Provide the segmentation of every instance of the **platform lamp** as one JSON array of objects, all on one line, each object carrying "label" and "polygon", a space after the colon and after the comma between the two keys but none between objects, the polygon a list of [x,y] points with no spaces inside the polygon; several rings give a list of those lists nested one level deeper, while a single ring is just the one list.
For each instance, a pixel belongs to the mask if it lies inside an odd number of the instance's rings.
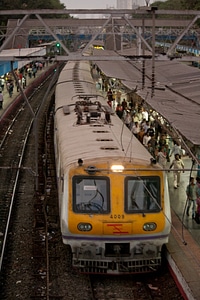
[{"label": "platform lamp", "polygon": [[[146,75],[145,76],[146,71],[145,70],[145,66],[146,62],[145,61],[145,57],[144,59],[143,57],[142,63],[142,89],[144,89],[145,85],[145,77]],[[143,16],[142,21],[142,32],[143,38],[145,38],[145,34],[144,30],[145,26],[145,20]],[[143,56],[144,57],[145,51],[144,42],[142,45],[142,54]],[[146,6],[147,7],[149,7],[150,0],[145,0]]]},{"label": "platform lamp", "polygon": [[155,83],[155,12],[157,9],[158,8],[154,6],[150,7],[149,8],[150,0],[145,0],[146,6],[147,7],[149,7],[148,11],[152,13],[152,82],[151,93],[151,97],[155,96],[154,95]]}]

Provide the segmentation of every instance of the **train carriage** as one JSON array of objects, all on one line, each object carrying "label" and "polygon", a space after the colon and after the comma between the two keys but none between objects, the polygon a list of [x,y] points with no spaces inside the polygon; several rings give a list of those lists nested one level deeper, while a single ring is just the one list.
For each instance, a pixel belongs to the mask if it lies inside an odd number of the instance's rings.
[{"label": "train carriage", "polygon": [[157,270],[161,264],[161,257],[163,245],[167,243],[170,231],[170,208],[166,173],[159,167],[146,149],[135,137],[108,105],[101,93],[96,90],[96,86],[91,74],[91,64],[87,61],[80,62],[68,62],[60,74],[57,84],[55,99],[55,126],[54,139],[61,226],[62,238],[68,252],[69,264],[82,272],[114,274],[145,272]]}]

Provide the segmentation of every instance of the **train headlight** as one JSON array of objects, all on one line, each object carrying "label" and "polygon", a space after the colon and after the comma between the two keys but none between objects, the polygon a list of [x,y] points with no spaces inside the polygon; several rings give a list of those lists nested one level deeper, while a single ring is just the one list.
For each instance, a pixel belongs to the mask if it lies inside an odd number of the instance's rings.
[{"label": "train headlight", "polygon": [[79,223],[77,227],[79,231],[91,231],[92,229],[92,225],[89,223]]},{"label": "train headlight", "polygon": [[148,222],[150,223],[145,223],[143,226],[143,230],[148,231],[153,231],[157,228],[157,224],[153,222]]},{"label": "train headlight", "polygon": [[111,168],[112,171],[115,172],[122,172],[124,170],[124,166],[122,165],[112,165]]}]

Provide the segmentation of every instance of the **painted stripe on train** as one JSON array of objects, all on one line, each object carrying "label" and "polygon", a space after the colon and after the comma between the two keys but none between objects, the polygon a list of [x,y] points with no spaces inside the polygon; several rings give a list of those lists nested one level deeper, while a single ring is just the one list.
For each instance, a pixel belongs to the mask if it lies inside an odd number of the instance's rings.
[{"label": "painted stripe on train", "polygon": [[136,237],[129,237],[123,238],[116,236],[112,238],[111,236],[110,238],[104,237],[95,237],[77,236],[68,236],[62,235],[63,240],[64,239],[73,240],[77,240],[98,241],[118,241],[116,242],[123,241],[141,240],[151,240],[167,238],[169,235],[167,234],[165,235],[160,235]]}]

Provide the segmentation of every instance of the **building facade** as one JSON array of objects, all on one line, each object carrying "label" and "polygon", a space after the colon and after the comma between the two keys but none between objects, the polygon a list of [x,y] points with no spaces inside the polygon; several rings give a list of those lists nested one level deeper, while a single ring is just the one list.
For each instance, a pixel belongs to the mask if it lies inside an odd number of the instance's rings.
[{"label": "building facade", "polygon": [[[144,0],[116,0],[116,8],[119,9],[130,9],[135,8],[139,6],[146,6],[146,1]],[[150,0],[151,3],[155,1],[154,0]],[[159,0],[162,1],[164,0]]]},{"label": "building facade", "polygon": [[117,0],[117,9],[132,9],[132,2],[134,1],[130,0]]}]

